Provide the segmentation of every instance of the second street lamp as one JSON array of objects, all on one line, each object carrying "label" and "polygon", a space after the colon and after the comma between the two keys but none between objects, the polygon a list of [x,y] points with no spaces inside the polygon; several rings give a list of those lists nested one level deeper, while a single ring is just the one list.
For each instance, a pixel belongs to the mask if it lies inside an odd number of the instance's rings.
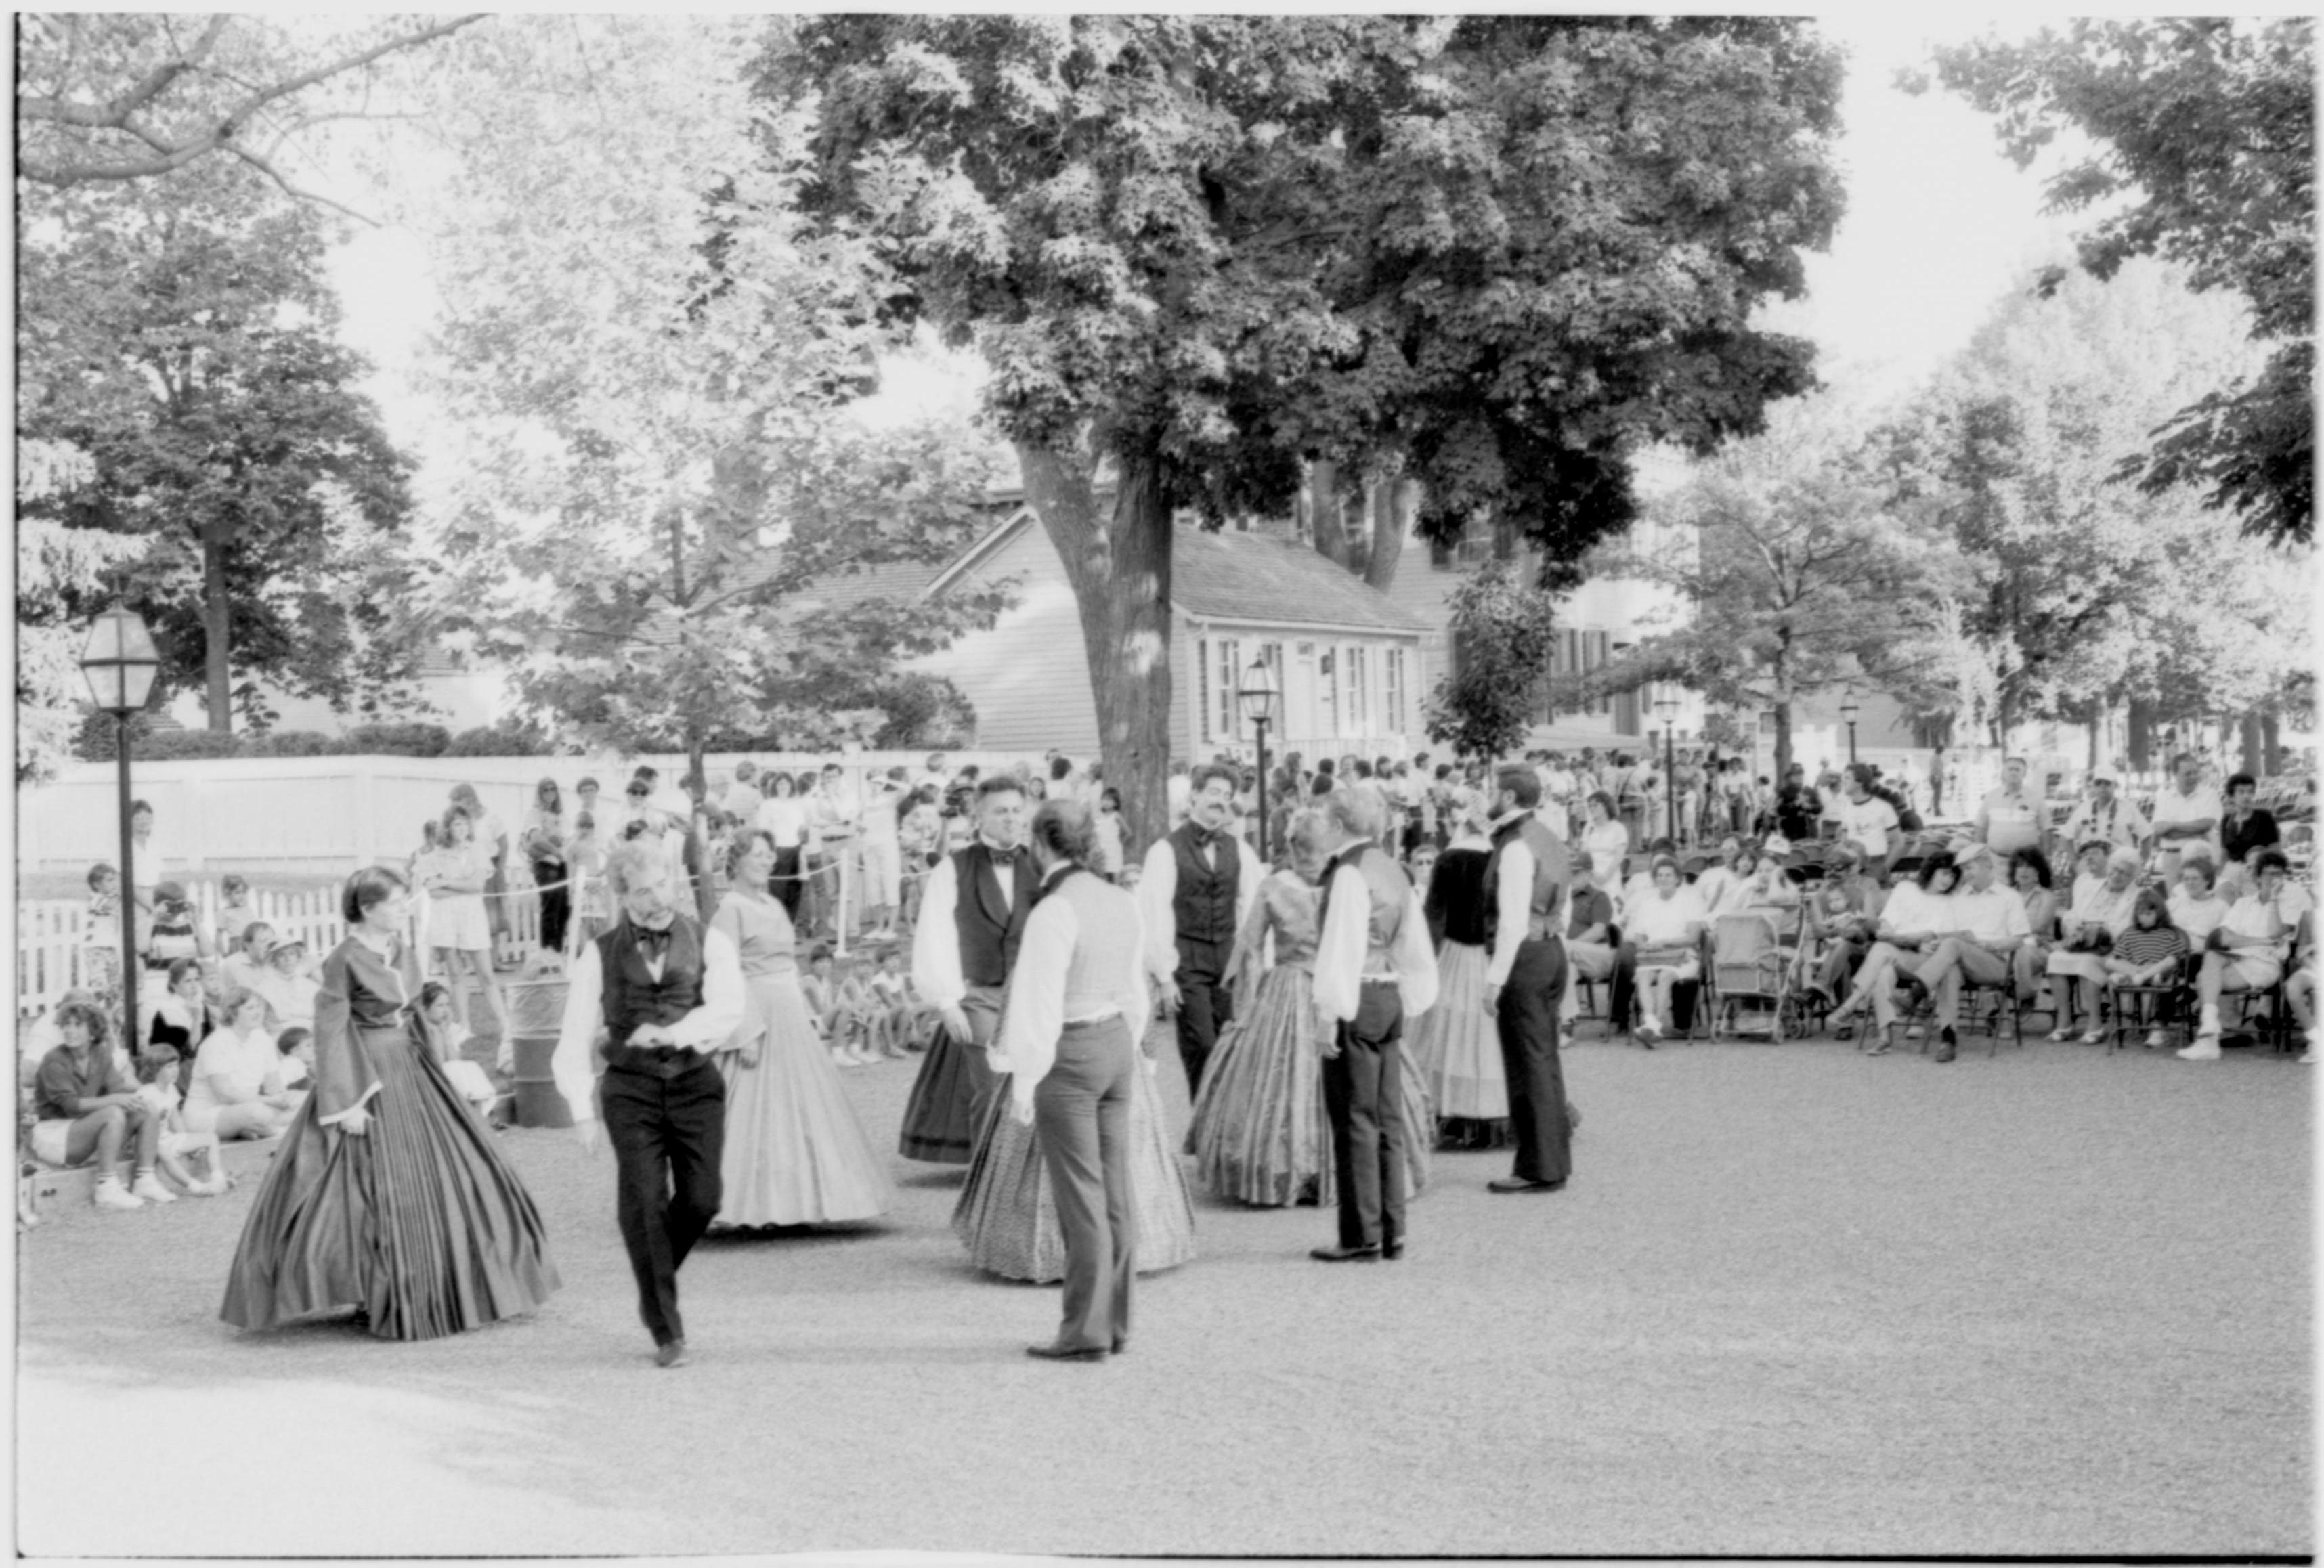
[{"label": "second street lamp", "polygon": [[1267,831],[1267,726],[1275,715],[1275,706],[1280,687],[1271,665],[1263,658],[1255,661],[1244,671],[1237,696],[1243,715],[1255,727],[1258,751],[1258,776],[1256,846],[1262,867],[1268,862]]},{"label": "second street lamp", "polygon": [[159,653],[144,622],[124,606],[117,605],[96,618],[78,663],[97,708],[116,718],[121,906],[122,928],[119,968],[124,1006],[122,1040],[134,1049],[139,957],[135,938],[135,886],[133,861],[130,721],[145,707],[158,673]]},{"label": "second street lamp", "polygon": [[1677,798],[1674,762],[1674,738],[1673,726],[1680,705],[1675,696],[1665,695],[1656,699],[1653,707],[1665,727],[1665,778],[1667,830],[1674,849],[1678,844]]},{"label": "second street lamp", "polygon": [[1840,711],[1848,727],[1849,736],[1849,757],[1851,766],[1857,761],[1857,724],[1860,707],[1853,693],[1848,695],[1840,707]]}]

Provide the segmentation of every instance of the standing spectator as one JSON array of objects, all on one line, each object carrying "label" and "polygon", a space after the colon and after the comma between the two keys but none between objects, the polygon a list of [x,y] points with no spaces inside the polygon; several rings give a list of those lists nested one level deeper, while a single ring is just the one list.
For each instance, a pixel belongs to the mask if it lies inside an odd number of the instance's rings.
[{"label": "standing spectator", "polygon": [[473,836],[473,826],[466,811],[456,806],[447,810],[439,831],[438,849],[421,857],[416,868],[417,884],[431,901],[428,927],[438,968],[452,986],[462,1027],[473,1027],[456,976],[463,966],[472,972],[499,1026],[497,1031],[504,1042],[510,1036],[491,958],[491,936],[482,893],[489,877],[489,864]]},{"label": "standing spectator", "polygon": [[488,874],[483,892],[492,950],[486,963],[496,963],[499,945],[507,938],[512,929],[505,906],[505,864],[510,845],[507,828],[498,816],[486,811],[474,786],[464,783],[453,787],[450,802],[467,812],[478,847],[488,863]]},{"label": "standing spectator", "polygon": [[2221,881],[2231,881],[2237,890],[2247,888],[2252,881],[2246,873],[2249,856],[2256,851],[2276,847],[2280,841],[2279,825],[2271,812],[2255,807],[2256,781],[2249,772],[2236,772],[2227,779],[2226,788],[2227,799],[2219,829],[2219,843],[2226,861]]},{"label": "standing spectator", "polygon": [[272,1137],[288,1125],[300,1101],[282,1085],[275,1034],[264,1026],[265,1001],[254,992],[238,988],[226,992],[222,1026],[204,1040],[196,1056],[184,1110],[187,1126],[197,1134],[212,1134],[221,1140]]},{"label": "standing spectator", "polygon": [[946,759],[942,752],[931,752],[927,759],[922,774],[915,788],[931,792],[931,798],[938,804],[939,807],[951,786],[952,779],[946,769]]},{"label": "standing spectator", "polygon": [[[861,806],[853,793],[846,788],[844,766],[835,761],[823,767],[819,786],[807,800],[808,821],[815,835],[810,853],[810,879],[819,904],[818,923],[826,934],[838,937],[847,914],[839,902],[845,880],[844,862],[853,851],[860,829]],[[827,924],[820,917],[828,914]]]},{"label": "standing spectator", "polygon": [[916,929],[926,881],[938,855],[943,827],[937,804],[939,795],[930,787],[919,786],[899,800],[899,852],[901,864],[899,917],[901,926]]},{"label": "standing spectator", "polygon": [[155,812],[150,802],[138,798],[131,803],[131,871],[133,896],[140,909],[149,914],[153,911],[155,892],[167,877],[166,864],[170,858],[161,840],[154,835]]},{"label": "standing spectator", "polygon": [[756,761],[747,758],[736,762],[733,781],[719,798],[719,808],[728,816],[743,824],[753,823],[764,797],[758,785],[760,771]]},{"label": "standing spectator", "polygon": [[803,862],[808,831],[806,803],[799,796],[798,783],[789,774],[771,770],[766,775],[767,789],[754,820],[757,828],[769,834],[775,853],[770,888],[796,927],[799,921],[804,890]]},{"label": "standing spectator", "polygon": [[1602,789],[1592,792],[1588,800],[1590,822],[1583,834],[1581,848],[1592,867],[1594,875],[1601,889],[1618,889],[1632,841],[1627,826],[1617,817],[1616,798],[1609,792]]},{"label": "standing spectator", "polygon": [[1823,812],[1823,804],[1815,789],[1807,781],[1804,765],[1794,762],[1784,770],[1784,781],[1776,795],[1775,808],[1776,832],[1788,843],[1797,844],[1811,842],[1817,836],[1817,823]]},{"label": "standing spectator", "polygon": [[2203,760],[2192,752],[2181,752],[2172,758],[2173,781],[2157,795],[2153,816],[2158,872],[2168,881],[2177,877],[2181,855],[2201,845],[2216,865],[2223,861],[2218,834],[2225,809],[2218,792],[2202,780]]},{"label": "standing spectator", "polygon": [[2113,847],[2142,849],[2153,831],[2135,805],[2117,797],[2116,778],[2107,771],[2095,772],[2089,780],[2090,796],[2077,807],[2065,827],[2065,841],[2078,846],[2096,840]]},{"label": "standing spectator", "polygon": [[[95,1006],[85,1003],[60,1007],[57,1019],[63,1041],[43,1057],[34,1081],[32,1148],[36,1157],[54,1166],[75,1166],[95,1158],[99,1167],[94,1198],[97,1207],[117,1210],[139,1209],[147,1201],[168,1203],[176,1198],[154,1175],[163,1123],[139,1097],[113,1047],[109,1021]],[[124,1143],[134,1144],[134,1181],[125,1190],[120,1182],[119,1167]]]},{"label": "standing spectator", "polygon": [[[1110,882],[1119,885],[1125,857],[1126,828],[1121,814],[1121,802],[1119,790],[1109,785],[1101,789],[1096,816],[1093,819],[1094,839],[1091,869]],[[1270,842],[1279,842],[1279,835],[1271,832]]]},{"label": "standing spectator", "polygon": [[1884,878],[1892,854],[1891,835],[1897,833],[1901,823],[1892,805],[1871,792],[1872,774],[1870,764],[1851,764],[1843,776],[1843,793],[1835,808],[1841,837],[1855,840],[1861,847],[1868,861]]},{"label": "standing spectator", "polygon": [[567,845],[568,835],[560,789],[553,778],[543,778],[537,786],[534,806],[528,815],[522,835],[522,845],[530,863],[540,902],[540,948],[544,955],[560,955],[564,952],[571,904]]},{"label": "standing spectator", "polygon": [[84,930],[84,977],[90,991],[109,1010],[116,1010],[120,1003],[122,934],[119,872],[106,862],[92,865],[86,879],[90,891]]},{"label": "standing spectator", "polygon": [[1932,751],[1929,770],[1930,816],[1932,820],[1943,815],[1943,793],[1949,776],[1949,763],[1946,746],[1940,742]]},{"label": "standing spectator", "polygon": [[1193,788],[1188,768],[1185,761],[1172,761],[1165,788],[1169,827],[1173,829],[1185,820],[1189,811]]},{"label": "standing spectator", "polygon": [[2043,825],[2043,805],[2024,788],[2028,769],[2025,758],[2014,756],[2005,759],[2001,786],[1988,794],[1979,805],[1971,835],[1998,854],[2006,856],[2024,847],[2040,847]]},{"label": "standing spectator", "polygon": [[884,777],[872,778],[862,811],[862,861],[863,868],[866,936],[870,940],[893,940],[896,916],[900,899],[901,852],[899,833],[900,809],[908,804],[901,767],[895,767]]},{"label": "standing spectator", "polygon": [[576,822],[579,816],[587,814],[603,825],[606,820],[599,805],[600,785],[593,776],[585,776],[576,783],[573,813]]}]

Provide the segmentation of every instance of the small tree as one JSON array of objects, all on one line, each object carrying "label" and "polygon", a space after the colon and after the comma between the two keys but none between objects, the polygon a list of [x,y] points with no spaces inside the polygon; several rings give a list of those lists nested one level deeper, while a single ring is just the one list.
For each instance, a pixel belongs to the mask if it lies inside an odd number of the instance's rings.
[{"label": "small tree", "polygon": [[1453,669],[1440,679],[1423,709],[1430,738],[1465,757],[1492,760],[1520,748],[1556,646],[1553,595],[1523,583],[1509,562],[1496,559],[1480,566],[1448,598],[1448,638],[1454,650]]}]

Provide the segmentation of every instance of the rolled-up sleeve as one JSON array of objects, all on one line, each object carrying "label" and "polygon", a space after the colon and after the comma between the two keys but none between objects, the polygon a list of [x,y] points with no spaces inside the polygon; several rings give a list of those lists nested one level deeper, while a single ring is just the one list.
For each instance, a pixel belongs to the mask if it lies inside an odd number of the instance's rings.
[{"label": "rolled-up sleeve", "polygon": [[1497,927],[1486,979],[1489,985],[1506,984],[1518,947],[1526,937],[1535,867],[1533,850],[1521,840],[1513,840],[1500,849],[1495,892]]},{"label": "rolled-up sleeve", "polygon": [[1157,982],[1172,979],[1178,966],[1173,908],[1176,893],[1176,857],[1167,837],[1157,841],[1147,852],[1137,892],[1145,929],[1146,968],[1150,977]]},{"label": "rolled-up sleeve", "polygon": [[701,936],[704,959],[703,1000],[700,1005],[662,1028],[675,1045],[706,1050],[726,1041],[741,1026],[744,1013],[744,990],[738,948],[724,931],[706,927]]},{"label": "rolled-up sleeve", "polygon": [[926,1003],[942,1009],[959,1005],[965,996],[965,982],[961,967],[956,918],[959,877],[954,859],[946,855],[931,870],[923,890],[921,908],[913,934],[912,961],[913,979]]},{"label": "rolled-up sleeve", "polygon": [[600,950],[595,942],[584,945],[568,980],[565,1011],[552,1060],[552,1076],[576,1122],[595,1121],[594,1045],[601,1022],[602,982]]},{"label": "rolled-up sleeve", "polygon": [[1343,1021],[1354,1019],[1358,1010],[1370,908],[1369,890],[1360,872],[1351,865],[1341,864],[1332,874],[1329,906],[1314,959],[1313,995],[1318,1009],[1325,1017]]},{"label": "rolled-up sleeve", "polygon": [[1407,1019],[1425,1013],[1434,1006],[1439,992],[1439,974],[1434,953],[1417,889],[1407,892],[1407,905],[1399,932],[1395,955],[1400,996]]},{"label": "rolled-up sleeve", "polygon": [[1054,1065],[1057,1042],[1063,1028],[1066,976],[1080,934],[1078,919],[1069,898],[1053,897],[1038,905],[1027,920],[1009,987],[1005,1016],[996,1050],[987,1053],[992,1069],[1010,1075],[1012,1095],[1020,1106],[1031,1106],[1035,1088]]}]

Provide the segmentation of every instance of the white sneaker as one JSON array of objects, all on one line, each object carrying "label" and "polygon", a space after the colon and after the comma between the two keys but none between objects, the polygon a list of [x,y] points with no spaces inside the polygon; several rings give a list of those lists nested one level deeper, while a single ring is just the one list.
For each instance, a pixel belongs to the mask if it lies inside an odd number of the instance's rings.
[{"label": "white sneaker", "polygon": [[2181,1059],[2194,1061],[2218,1060],[2222,1058],[2219,1038],[2216,1034],[2199,1036],[2193,1044],[2174,1053]]},{"label": "white sneaker", "polygon": [[123,1211],[142,1209],[144,1205],[143,1201],[124,1187],[116,1177],[97,1182],[93,1194],[93,1204],[99,1208]]},{"label": "white sneaker", "polygon": [[152,1203],[166,1204],[177,1201],[177,1194],[162,1183],[156,1174],[148,1173],[134,1179],[129,1190],[134,1196]]},{"label": "white sneaker", "polygon": [[189,1185],[188,1195],[201,1197],[221,1196],[229,1190],[229,1182],[222,1171],[205,1180]]},{"label": "white sneaker", "polygon": [[2145,1049],[2160,1049],[2167,1044],[2167,1036],[2162,1028],[2153,1028],[2148,1033],[2144,1043]]}]

